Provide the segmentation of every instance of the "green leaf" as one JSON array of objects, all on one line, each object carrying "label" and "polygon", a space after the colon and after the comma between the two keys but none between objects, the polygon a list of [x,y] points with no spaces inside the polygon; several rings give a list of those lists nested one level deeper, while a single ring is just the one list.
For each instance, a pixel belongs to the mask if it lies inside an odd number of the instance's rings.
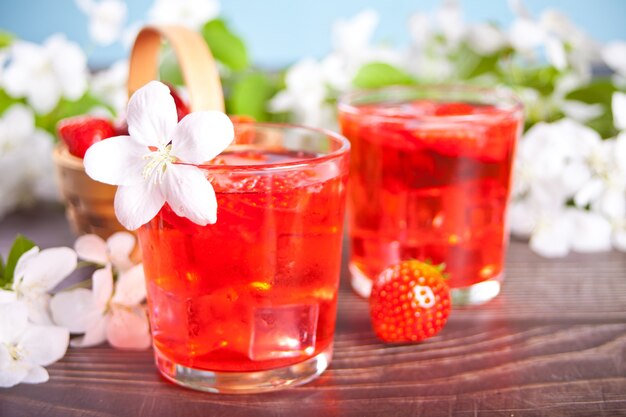
[{"label": "green leaf", "polygon": [[249,58],[247,50],[244,43],[241,38],[236,35],[228,28],[223,20],[219,19],[215,19],[206,23],[202,29],[201,32],[212,53],[215,58],[231,69],[236,71],[246,69],[249,65]]},{"label": "green leaf", "polygon": [[460,79],[471,79],[487,73],[497,73],[498,69],[498,65],[500,58],[503,54],[508,53],[508,51],[503,51],[487,56],[480,55],[474,51],[468,46],[464,44],[459,49],[457,55],[453,58],[456,64],[457,72]]},{"label": "green leaf", "polygon": [[172,49],[166,46],[162,53],[162,59],[160,64],[159,71],[160,80],[177,86],[184,85],[184,82],[179,64],[176,58],[175,54]]},{"label": "green leaf", "polygon": [[544,67],[527,69],[516,68],[514,77],[510,82],[514,85],[522,86],[532,88],[538,91],[542,95],[547,96],[553,93],[557,79],[560,75],[559,71],[553,67],[549,66]]},{"label": "green leaf", "polygon": [[91,110],[96,107],[103,107],[114,113],[114,110],[108,105],[102,101],[86,92],[80,99],[73,101],[62,98],[54,109],[50,113],[43,115],[36,115],[35,123],[37,127],[44,129],[54,135],[56,135],[56,125],[60,120],[68,117],[87,114]]},{"label": "green leaf", "polygon": [[9,107],[16,103],[23,102],[23,100],[14,98],[10,96],[2,89],[0,89],[0,114],[4,113]]},{"label": "green leaf", "polygon": [[0,253],[0,287],[1,287],[4,280],[4,276],[5,268],[4,261],[2,256]]},{"label": "green leaf", "polygon": [[269,118],[266,108],[266,104],[275,92],[270,80],[266,75],[260,72],[257,72],[248,74],[237,80],[233,86],[227,105],[228,109],[228,113],[238,115],[245,115],[253,117],[256,121],[267,121]]},{"label": "green leaf", "polygon": [[0,49],[3,48],[10,46],[15,38],[15,35],[9,32],[2,30],[0,30]]},{"label": "green leaf", "polygon": [[379,62],[375,62],[364,65],[360,68],[353,80],[353,85],[358,88],[376,88],[394,85],[406,85],[416,83],[415,79],[405,72],[386,63]]},{"label": "green leaf", "polygon": [[0,285],[2,287],[6,287],[13,283],[15,268],[20,257],[35,246],[34,242],[33,242],[22,235],[17,235],[10,250],[6,263],[4,267],[4,271]]},{"label": "green leaf", "polygon": [[618,91],[610,78],[598,78],[593,80],[584,87],[574,90],[567,94],[566,98],[572,100],[577,100],[589,104],[593,104],[598,103],[603,104],[609,108],[611,107],[611,104],[613,93]]}]

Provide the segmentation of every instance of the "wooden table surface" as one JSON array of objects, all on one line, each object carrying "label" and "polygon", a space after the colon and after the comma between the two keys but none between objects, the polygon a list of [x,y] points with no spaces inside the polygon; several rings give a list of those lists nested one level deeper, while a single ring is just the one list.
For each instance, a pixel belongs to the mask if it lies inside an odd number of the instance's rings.
[{"label": "wooden table surface", "polygon": [[[38,385],[22,385],[9,389],[0,389],[0,417],[38,416],[147,416],[378,416],[626,416],[626,254],[615,252],[590,255],[572,255],[565,259],[549,260],[531,254],[525,242],[513,242],[508,254],[506,283],[499,298],[483,306],[454,310],[446,328],[436,337],[417,345],[385,345],[377,341],[370,329],[367,303],[352,293],[347,286],[345,267],[339,306],[334,358],[329,369],[318,379],[307,385],[279,392],[255,395],[220,395],[197,392],[178,387],[161,379],[154,366],[151,351],[131,352],[102,347],[83,349],[69,349],[64,359],[49,367],[50,382]],[[47,207],[8,216],[0,224],[0,251],[5,254],[14,235],[18,231],[34,239],[42,247],[72,245],[73,239],[59,207]]]}]

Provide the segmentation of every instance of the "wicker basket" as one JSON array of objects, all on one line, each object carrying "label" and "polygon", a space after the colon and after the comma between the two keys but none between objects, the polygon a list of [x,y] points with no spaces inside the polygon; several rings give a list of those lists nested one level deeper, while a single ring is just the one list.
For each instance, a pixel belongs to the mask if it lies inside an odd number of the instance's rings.
[{"label": "wicker basket", "polygon": [[[146,26],[139,32],[130,56],[128,86],[129,97],[138,89],[150,81],[158,78],[159,54],[163,41],[169,42],[177,57],[189,94],[191,111],[210,110],[224,111],[224,102],[221,84],[217,67],[211,53],[203,39],[198,33],[179,26]],[[83,164],[83,160],[70,154],[64,144],[60,143],[55,148],[53,155],[60,192],[66,204],[66,215],[73,230],[77,235],[93,233],[105,238],[117,231],[125,229],[117,220],[114,211],[113,204],[116,187],[94,181],[86,175]]]}]

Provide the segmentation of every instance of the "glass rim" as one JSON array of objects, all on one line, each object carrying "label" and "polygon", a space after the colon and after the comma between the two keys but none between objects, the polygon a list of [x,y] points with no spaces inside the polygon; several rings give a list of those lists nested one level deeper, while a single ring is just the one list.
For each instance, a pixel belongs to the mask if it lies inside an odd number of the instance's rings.
[{"label": "glass rim", "polygon": [[253,121],[236,121],[232,123],[236,126],[248,126],[280,130],[295,129],[303,130],[321,135],[339,143],[340,147],[326,154],[320,155],[310,158],[286,162],[285,161],[260,164],[219,165],[201,163],[203,164],[197,164],[177,162],[177,164],[197,167],[203,170],[214,171],[278,171],[286,168],[291,169],[308,166],[325,162],[325,161],[335,159],[349,152],[350,148],[350,142],[345,136],[339,133],[328,129],[295,124],[287,123],[257,122]]},{"label": "glass rim", "polygon": [[[393,102],[393,97],[382,97],[378,100],[366,101],[360,104],[355,103],[358,99],[377,94],[386,93],[413,91],[417,93],[422,92],[428,99],[428,94],[437,93],[442,93],[444,98],[451,97],[455,95],[472,94],[494,98],[490,100],[481,99],[476,102],[483,104],[492,104],[502,110],[505,115],[513,115],[524,112],[524,104],[511,88],[501,86],[487,87],[464,84],[433,84],[423,85],[417,84],[415,85],[398,85],[365,89],[355,89],[342,94],[338,99],[338,111],[342,113],[376,119],[397,120],[406,122],[408,118],[378,112],[364,113],[360,110],[360,106],[366,104],[374,104],[388,102]],[[484,114],[468,114],[464,115],[416,115],[413,120],[432,122],[465,122],[475,120],[484,116]],[[405,102],[409,100],[400,98],[397,102]],[[470,100],[458,99],[462,104]],[[434,100],[441,100],[440,97]]]}]

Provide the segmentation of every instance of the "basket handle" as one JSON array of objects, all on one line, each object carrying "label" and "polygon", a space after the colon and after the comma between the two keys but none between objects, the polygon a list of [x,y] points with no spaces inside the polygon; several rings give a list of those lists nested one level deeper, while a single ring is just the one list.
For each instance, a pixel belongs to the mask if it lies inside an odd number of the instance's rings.
[{"label": "basket handle", "polygon": [[191,111],[217,110],[224,112],[224,98],[220,78],[215,61],[208,47],[200,34],[184,27],[172,25],[152,25],[143,27],[137,35],[130,57],[129,66],[128,91],[129,97],[138,89],[150,81],[158,79],[159,57],[160,48],[163,40],[167,40],[176,54],[190,98]]}]

